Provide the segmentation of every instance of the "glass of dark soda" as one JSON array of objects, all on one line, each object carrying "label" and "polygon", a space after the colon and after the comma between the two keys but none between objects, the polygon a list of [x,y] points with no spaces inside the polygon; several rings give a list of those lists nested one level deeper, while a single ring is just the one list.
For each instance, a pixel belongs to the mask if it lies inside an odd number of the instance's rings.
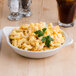
[{"label": "glass of dark soda", "polygon": [[59,18],[59,22],[58,22],[60,26],[67,27],[73,26],[74,24],[75,12],[76,4],[76,0],[55,0],[57,1],[58,11]]}]

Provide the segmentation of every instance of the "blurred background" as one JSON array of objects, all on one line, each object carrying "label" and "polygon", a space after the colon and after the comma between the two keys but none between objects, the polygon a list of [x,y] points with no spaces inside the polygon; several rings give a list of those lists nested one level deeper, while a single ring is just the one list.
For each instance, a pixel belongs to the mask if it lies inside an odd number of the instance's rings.
[{"label": "blurred background", "polygon": [[[7,16],[8,18],[9,13],[8,2],[8,0],[0,0],[0,19],[1,19],[5,21],[4,22],[9,24],[11,24],[6,26],[12,26],[16,25],[17,23],[17,26],[19,22],[19,26],[21,24],[33,22],[38,22],[43,21],[48,23],[53,22],[57,22],[57,18],[58,20],[57,16],[57,12],[56,1],[54,0],[47,0],[49,1],[45,0],[32,0],[31,8],[32,12],[32,16],[24,18],[20,19],[22,20],[16,21],[8,21]],[[1,26],[2,28],[5,24],[4,25],[2,21],[1,23],[1,20],[0,21],[1,24],[2,22],[2,26]],[[49,14],[51,15],[48,15]],[[15,25],[13,25],[13,24],[14,24]]]}]

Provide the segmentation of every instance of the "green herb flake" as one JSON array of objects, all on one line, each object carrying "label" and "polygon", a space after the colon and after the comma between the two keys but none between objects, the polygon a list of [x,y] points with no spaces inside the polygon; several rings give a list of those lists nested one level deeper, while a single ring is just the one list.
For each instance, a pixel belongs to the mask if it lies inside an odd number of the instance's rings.
[{"label": "green herb flake", "polygon": [[38,37],[43,36],[44,33],[40,30],[36,31],[33,33],[38,34]]},{"label": "green herb flake", "polygon": [[42,31],[40,30],[33,32],[36,34],[38,34],[38,37],[43,36],[45,31],[46,31],[46,28],[43,28]]},{"label": "green herb flake", "polygon": [[33,33],[38,34],[40,30],[36,31]]},{"label": "green herb flake", "polygon": [[48,48],[50,46],[50,42],[54,40],[49,36],[45,36],[47,37],[43,37],[42,40],[43,41],[45,41],[45,44]]},{"label": "green herb flake", "polygon": [[43,36],[43,32],[41,30],[38,35],[38,37]]},{"label": "green herb flake", "polygon": [[43,43],[46,39],[46,37],[43,37],[42,40]]},{"label": "green herb flake", "polygon": [[42,31],[45,32],[47,28],[43,28]]},{"label": "green herb flake", "polygon": [[48,48],[50,45],[50,41],[48,40],[46,40],[45,44]]},{"label": "green herb flake", "polygon": [[47,39],[51,41],[53,41],[53,39],[49,36],[47,36]]}]

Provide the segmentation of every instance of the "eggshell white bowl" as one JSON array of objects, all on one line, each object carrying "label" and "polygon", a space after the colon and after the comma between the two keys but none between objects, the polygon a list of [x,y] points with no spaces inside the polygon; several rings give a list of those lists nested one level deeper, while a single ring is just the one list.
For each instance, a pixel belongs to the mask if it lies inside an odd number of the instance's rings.
[{"label": "eggshell white bowl", "polygon": [[65,38],[65,43],[59,47],[51,50],[50,48],[50,50],[42,51],[31,51],[23,50],[13,46],[10,42],[9,37],[10,32],[11,33],[14,28],[20,28],[18,27],[4,27],[3,30],[5,36],[8,44],[11,48],[13,48],[15,52],[23,56],[31,58],[43,58],[51,56],[55,54],[57,53],[55,52],[58,52],[61,48],[71,44],[73,43],[73,41],[70,37],[69,38],[63,30],[62,31]]}]

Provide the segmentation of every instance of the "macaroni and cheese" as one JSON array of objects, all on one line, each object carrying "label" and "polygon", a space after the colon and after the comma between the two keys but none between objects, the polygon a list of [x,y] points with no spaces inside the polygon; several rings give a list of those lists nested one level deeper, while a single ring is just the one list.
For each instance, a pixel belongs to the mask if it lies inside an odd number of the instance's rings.
[{"label": "macaroni and cheese", "polygon": [[[9,37],[10,39],[11,44],[16,47],[24,50],[35,51],[44,51],[49,49],[53,49],[58,47],[62,45],[63,44],[64,44],[65,39],[63,35],[61,30],[57,24],[57,26],[53,26],[52,23],[48,24],[48,26],[46,26],[46,23],[41,22],[39,23],[34,23],[36,24],[32,23],[28,25],[29,24],[21,25],[20,28],[16,29],[18,28],[13,29],[12,32],[11,32]],[[47,39],[45,44],[45,41],[42,41],[43,36],[44,37],[47,37],[48,36],[52,37],[50,38],[54,40],[50,41],[49,42],[49,47],[46,46],[46,42],[48,45]],[[40,31],[41,30],[42,32],[42,28],[43,29],[46,28],[45,32],[43,33],[44,34],[39,37],[38,38],[38,34],[34,33],[39,30]]]}]

